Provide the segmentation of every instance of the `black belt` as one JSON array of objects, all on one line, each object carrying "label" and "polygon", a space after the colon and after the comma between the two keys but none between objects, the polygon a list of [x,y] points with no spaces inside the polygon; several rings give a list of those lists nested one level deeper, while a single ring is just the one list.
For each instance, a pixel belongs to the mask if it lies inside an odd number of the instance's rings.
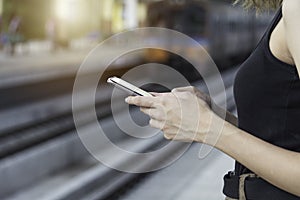
[{"label": "black belt", "polygon": [[[300,197],[298,197],[282,190],[274,186],[262,179],[258,177],[248,177],[245,181],[244,189],[247,200],[300,200]],[[228,197],[235,199],[239,199],[239,182],[240,178],[232,172],[230,172],[224,176],[224,184],[223,193]]]}]

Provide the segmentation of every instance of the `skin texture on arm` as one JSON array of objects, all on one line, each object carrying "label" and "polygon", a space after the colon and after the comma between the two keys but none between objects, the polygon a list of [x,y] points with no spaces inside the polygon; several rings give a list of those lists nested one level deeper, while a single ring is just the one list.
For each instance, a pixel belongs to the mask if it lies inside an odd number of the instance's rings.
[{"label": "skin texture on arm", "polygon": [[[237,127],[238,125],[238,118],[234,115],[228,111],[226,111],[226,115],[225,120],[231,124]],[[211,104],[211,109],[215,112],[213,113],[217,114],[220,118],[223,112],[224,112],[223,108],[220,107],[213,102]]]}]

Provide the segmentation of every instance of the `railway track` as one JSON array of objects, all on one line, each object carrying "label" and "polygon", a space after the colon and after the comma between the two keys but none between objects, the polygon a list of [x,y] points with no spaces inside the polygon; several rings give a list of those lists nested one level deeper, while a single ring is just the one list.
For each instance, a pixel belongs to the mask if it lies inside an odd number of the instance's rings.
[{"label": "railway track", "polygon": [[[100,163],[89,154],[82,144],[76,132],[72,116],[71,107],[71,94],[58,95],[46,100],[35,102],[33,104],[19,105],[16,107],[2,110],[1,114],[1,118],[4,123],[0,126],[0,177],[1,181],[0,194],[1,199],[81,199],[106,199],[116,198],[119,194],[129,182],[140,180],[145,175],[126,173],[120,172],[109,168]],[[133,152],[146,152],[160,147],[166,143],[162,135],[158,135],[148,140],[136,141],[128,137],[120,130],[116,126],[110,115],[111,113],[109,104],[110,100],[111,89],[104,87],[98,89],[96,96],[96,108],[98,115],[99,122],[103,125],[103,129],[110,130],[109,138],[117,145],[125,148]],[[167,152],[155,157],[151,157],[143,162],[133,165],[137,168],[144,168],[150,164],[160,162],[186,146],[179,143]],[[91,119],[87,118],[89,110],[85,110],[89,105],[83,104],[81,113],[83,121],[81,125],[83,130],[88,134],[95,134],[97,124],[91,122]],[[223,75],[227,90],[227,102],[230,109],[234,108],[232,93],[232,78],[234,70]],[[148,120],[137,109],[133,109],[131,113],[141,124]],[[128,158],[120,157],[114,155],[115,162],[119,165],[127,164],[131,162]],[[110,156],[111,150],[102,147],[107,145],[99,143],[99,151],[105,152]],[[197,86],[204,87],[204,83],[196,83]],[[119,110],[120,119],[122,119],[123,111]],[[87,92],[83,90],[82,97]],[[123,101],[122,97],[119,102]]]}]

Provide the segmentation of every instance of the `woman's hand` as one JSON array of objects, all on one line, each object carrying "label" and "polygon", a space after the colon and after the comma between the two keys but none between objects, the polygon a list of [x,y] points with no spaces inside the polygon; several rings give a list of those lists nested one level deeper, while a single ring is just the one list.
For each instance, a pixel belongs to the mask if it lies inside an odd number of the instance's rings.
[{"label": "woman's hand", "polygon": [[173,90],[169,93],[153,93],[155,97],[142,97],[138,96],[134,97],[128,97],[126,100],[127,103],[141,107],[141,111],[150,116],[150,126],[160,129],[164,132],[165,138],[181,141],[192,142],[190,141],[205,142],[205,141],[207,135],[215,135],[211,131],[212,120],[218,118],[211,109],[211,101],[208,95],[205,94],[193,87],[185,87],[183,88],[178,88]]}]

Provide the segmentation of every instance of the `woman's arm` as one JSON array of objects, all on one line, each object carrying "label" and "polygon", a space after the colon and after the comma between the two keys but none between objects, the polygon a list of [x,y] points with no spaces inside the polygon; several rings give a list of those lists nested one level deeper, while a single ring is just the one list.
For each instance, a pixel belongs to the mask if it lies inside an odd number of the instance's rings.
[{"label": "woman's arm", "polygon": [[151,119],[149,123],[152,127],[157,128],[162,130],[166,139],[181,141],[194,141],[207,144],[215,147],[232,157],[261,177],[274,185],[300,197],[300,153],[293,152],[277,147],[251,135],[219,117],[211,108],[209,104],[200,97],[198,92],[194,89],[188,89],[179,91],[173,91],[170,93],[158,94],[154,97],[130,97],[126,99],[127,103],[136,105],[141,107],[141,111],[150,116]]},{"label": "woman's arm", "polygon": [[241,163],[259,176],[266,180],[272,184],[284,190],[294,194],[300,197],[300,153],[290,151],[277,147],[253,136],[248,133],[237,128],[226,122],[221,135],[215,147],[229,155]]},{"label": "woman's arm", "polygon": [[222,117],[223,113],[226,112],[225,120],[231,124],[237,127],[238,125],[238,118],[234,115],[228,111],[224,111],[224,109],[220,107],[216,104],[213,101],[211,104],[211,109],[220,117]]}]

